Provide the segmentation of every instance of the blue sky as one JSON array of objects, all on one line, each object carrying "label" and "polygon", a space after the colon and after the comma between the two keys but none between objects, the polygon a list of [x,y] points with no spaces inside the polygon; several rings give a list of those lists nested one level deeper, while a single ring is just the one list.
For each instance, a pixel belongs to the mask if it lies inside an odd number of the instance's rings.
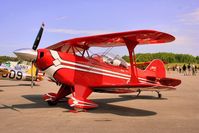
[{"label": "blue sky", "polygon": [[[40,26],[42,22],[45,22],[45,29],[39,48],[43,48],[63,40],[77,37],[103,33],[119,32],[124,31],[146,29],[158,30],[169,33],[175,36],[177,38],[174,42],[163,45],[148,45],[136,47],[136,53],[157,52],[170,52],[191,54],[195,56],[199,56],[199,0],[141,0],[137,1],[131,0],[72,0],[74,1],[66,0],[0,0],[0,7],[0,55],[13,55],[12,52],[17,49],[22,48],[31,48]],[[118,48],[113,48],[111,52],[123,55],[127,54],[127,51],[125,47],[120,47]],[[91,52],[101,52],[106,49],[92,48]]]}]

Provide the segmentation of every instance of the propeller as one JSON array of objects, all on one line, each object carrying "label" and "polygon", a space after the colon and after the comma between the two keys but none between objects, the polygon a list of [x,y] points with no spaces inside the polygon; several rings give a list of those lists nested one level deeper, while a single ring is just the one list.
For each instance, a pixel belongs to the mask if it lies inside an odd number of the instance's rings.
[{"label": "propeller", "polygon": [[[43,22],[38,33],[34,42],[32,49],[35,50],[37,49],[41,39],[43,33],[44,27],[45,26]],[[31,63],[31,87],[32,89],[34,84],[33,77],[33,66],[35,61],[34,59]]]},{"label": "propeller", "polygon": [[42,36],[44,28],[44,23],[42,23],[41,27],[38,33],[32,48],[34,50],[36,50],[38,46]]}]

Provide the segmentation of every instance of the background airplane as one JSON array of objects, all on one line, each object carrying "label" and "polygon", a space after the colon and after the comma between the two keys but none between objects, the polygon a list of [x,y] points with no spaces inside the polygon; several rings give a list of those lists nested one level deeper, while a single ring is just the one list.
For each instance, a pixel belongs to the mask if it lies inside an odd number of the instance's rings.
[{"label": "background airplane", "polygon": [[[44,49],[37,49],[43,32],[44,24],[42,24],[32,49],[20,49],[13,52],[20,58],[24,60],[31,61],[35,64],[37,68],[43,71],[52,79],[62,85],[57,93],[48,93],[43,96],[44,100],[48,102],[49,105],[55,105],[61,99],[70,94],[72,94],[71,98],[68,100],[68,104],[76,109],[89,109],[98,107],[98,105],[87,98],[93,92],[118,93],[127,93],[145,91],[155,91],[161,96],[159,93],[162,90],[175,90],[174,86],[178,86],[181,82],[180,80],[166,77],[166,72],[164,67],[164,63],[160,60],[155,60],[150,63],[144,71],[136,67],[136,59],[134,49],[137,45],[148,44],[167,43],[175,40],[175,37],[166,33],[152,30],[143,30],[123,32],[91,36],[76,38],[59,42],[60,43],[55,44]],[[126,46],[128,50],[130,59],[130,66],[128,66],[126,62],[117,58],[110,58],[105,55],[100,55],[96,54],[92,55],[88,51],[90,47],[116,47],[118,46]]]},{"label": "background airplane", "polygon": [[36,67],[31,68],[27,70],[20,70],[13,68],[5,66],[0,66],[0,79],[3,80],[11,80],[26,81],[30,81],[32,80],[31,73],[32,70],[33,74],[33,81],[42,81],[43,79],[43,75],[39,74],[39,76],[36,68]]}]

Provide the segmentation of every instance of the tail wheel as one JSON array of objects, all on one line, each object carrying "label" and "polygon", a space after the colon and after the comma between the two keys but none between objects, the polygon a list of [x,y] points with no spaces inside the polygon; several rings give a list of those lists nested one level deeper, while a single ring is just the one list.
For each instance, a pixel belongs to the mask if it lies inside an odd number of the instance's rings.
[{"label": "tail wheel", "polygon": [[162,98],[162,94],[158,93],[158,98]]}]

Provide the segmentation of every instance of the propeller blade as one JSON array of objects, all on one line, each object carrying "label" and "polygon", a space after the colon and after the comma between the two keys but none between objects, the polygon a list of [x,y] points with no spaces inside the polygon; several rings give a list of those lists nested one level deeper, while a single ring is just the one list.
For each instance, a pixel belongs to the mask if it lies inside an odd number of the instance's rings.
[{"label": "propeller blade", "polygon": [[33,46],[32,49],[35,50],[36,50],[38,46],[42,36],[44,28],[44,23],[42,23],[42,25],[38,33]]}]

